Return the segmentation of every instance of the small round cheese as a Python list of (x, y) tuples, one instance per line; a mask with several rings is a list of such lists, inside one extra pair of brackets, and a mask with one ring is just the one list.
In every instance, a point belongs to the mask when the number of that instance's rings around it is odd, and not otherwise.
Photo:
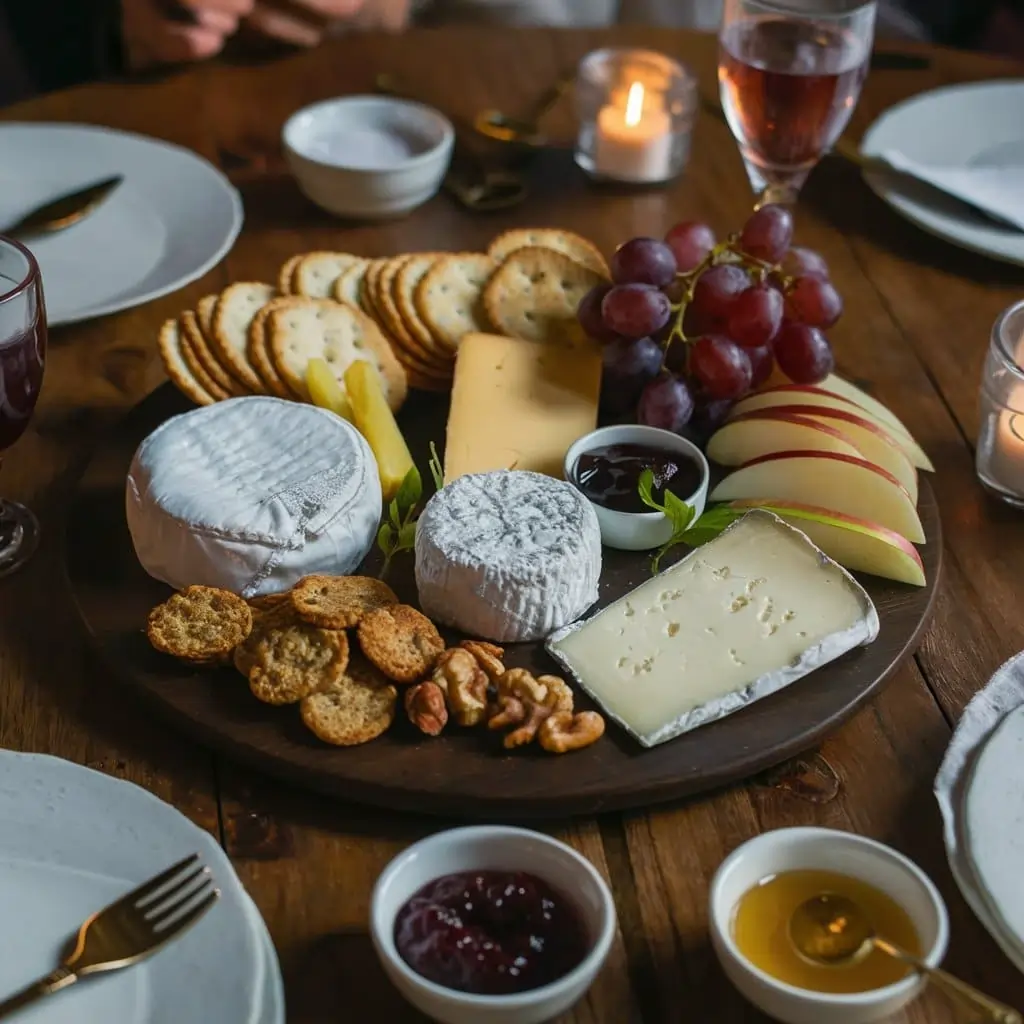
[(351, 424), (331, 412), (309, 405), (267, 397), (243, 397), (221, 402), (171, 418), (144, 440), (135, 455), (127, 479), (126, 514), (136, 553), (147, 573), (178, 589), (194, 584), (220, 587), (247, 597), (284, 590), (309, 573), (345, 574), (354, 571), (372, 547), (381, 515), (382, 493), (376, 462), (367, 442)]
[(431, 497), (419, 520), (415, 546), (416, 578), (421, 608), (428, 616), (476, 638), (505, 642), (537, 640), (576, 619), (597, 600), (601, 563), (601, 542), (597, 517), (588, 500), (570, 484), (533, 472), (503, 470), (462, 476)]

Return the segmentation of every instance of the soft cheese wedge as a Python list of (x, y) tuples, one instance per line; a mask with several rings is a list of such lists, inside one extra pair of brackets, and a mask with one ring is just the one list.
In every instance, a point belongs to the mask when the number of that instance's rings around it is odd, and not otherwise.
[(831, 509), (846, 515), (875, 522), (904, 536), (913, 543), (925, 543), (925, 535), (913, 499), (894, 476), (868, 461), (834, 453), (795, 451), (766, 456), (747, 463), (721, 481), (710, 496), (709, 501), (725, 501), (748, 498), (773, 498), (804, 503)]
[(458, 351), (447, 431), (444, 473), (446, 484), (466, 474), (508, 469), (533, 471), (561, 478), (566, 451), (575, 440), (596, 428), (602, 364), (600, 350), (591, 345), (570, 347), (472, 332), (461, 340)]
[(644, 746), (653, 746), (745, 707), (877, 637), (880, 624), (868, 593), (841, 567), (822, 553), (807, 537), (767, 511), (755, 509), (716, 538), (584, 622), (559, 631), (548, 640), (547, 650), (612, 717)]

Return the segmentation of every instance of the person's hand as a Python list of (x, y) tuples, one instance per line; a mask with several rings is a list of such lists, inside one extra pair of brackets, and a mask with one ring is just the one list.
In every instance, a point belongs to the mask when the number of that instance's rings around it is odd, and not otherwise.
[(189, 62), (207, 59), (219, 53), (227, 41), (238, 29), (241, 19), (250, 14), (254, 7), (254, 0), (122, 0), (122, 36), (129, 65), (136, 69), (162, 64)]
[(297, 46), (310, 47), (319, 44), (325, 36), (345, 27), (397, 30), (405, 27), (408, 21), (411, 0), (257, 0), (253, 12), (245, 20), (245, 24), (265, 36)]

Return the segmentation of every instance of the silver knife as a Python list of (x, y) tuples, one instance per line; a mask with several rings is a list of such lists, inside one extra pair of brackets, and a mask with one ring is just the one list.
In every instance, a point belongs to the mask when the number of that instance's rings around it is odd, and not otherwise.
[(123, 176), (116, 175), (86, 187), (53, 199), (35, 209), (14, 223), (0, 228), (0, 234), (21, 238), (54, 233), (78, 223), (95, 210), (124, 180)]

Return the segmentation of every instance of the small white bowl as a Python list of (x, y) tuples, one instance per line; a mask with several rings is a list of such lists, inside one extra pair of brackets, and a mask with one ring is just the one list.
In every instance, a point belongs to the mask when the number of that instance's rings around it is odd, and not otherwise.
[(317, 205), (340, 216), (362, 219), (392, 217), (407, 213), (437, 193), (450, 162), (454, 141), (454, 127), (439, 111), (419, 103), (390, 97), (374, 96), (353, 96), (327, 100), (299, 110), (283, 125), (282, 138), (287, 161), (303, 192)]
[(785, 871), (805, 869), (832, 871), (858, 878), (890, 896), (909, 914), (925, 951), (923, 959), (930, 967), (940, 965), (948, 945), (948, 916), (942, 898), (926, 874), (910, 860), (885, 845), (857, 835), (835, 830), (812, 827), (783, 829), (762, 834), (737, 848), (718, 868), (710, 889), (709, 921), (713, 948), (728, 978), (747, 999), (769, 1015), (787, 1024), (866, 1024), (894, 1014), (919, 995), (925, 985), (923, 979), (912, 975), (894, 984), (862, 993), (846, 994), (821, 993), (789, 985), (756, 967), (741, 954), (733, 938), (733, 914), (742, 896), (765, 878)]
[[(615, 444), (639, 444), (680, 454), (696, 461), (701, 471), (701, 483), (695, 491), (684, 499), (695, 511), (693, 522), (703, 513), (706, 504), (710, 477), (710, 470), (704, 455), (694, 443), (672, 432), (644, 425), (617, 425), (598, 429), (580, 438), (569, 448), (564, 461), (564, 478), (576, 487), (575, 472), (577, 462), (584, 453), (595, 448)], [(607, 508), (595, 502), (591, 503), (597, 515), (603, 544), (614, 549), (634, 551), (655, 549), (666, 543), (674, 533), (672, 523), (663, 513), (655, 511), (640, 513), (623, 512)]]
[[(389, 978), (408, 1001), (430, 1017), (445, 1024), (539, 1024), (559, 1016), (579, 1000), (594, 981), (611, 948), (617, 926), (614, 904), (609, 888), (591, 863), (570, 847), (541, 833), (505, 826), (476, 826), (443, 831), (416, 843), (392, 860), (377, 880), (371, 899), (370, 928), (375, 950)], [(551, 984), (518, 994), (495, 996), (476, 995), (446, 988), (419, 975), (400, 957), (394, 942), (395, 919), (402, 906), (426, 884), (444, 875), (472, 870), (508, 870), (529, 872), (544, 880), (572, 901), (591, 940), (590, 953), (573, 971)]]

